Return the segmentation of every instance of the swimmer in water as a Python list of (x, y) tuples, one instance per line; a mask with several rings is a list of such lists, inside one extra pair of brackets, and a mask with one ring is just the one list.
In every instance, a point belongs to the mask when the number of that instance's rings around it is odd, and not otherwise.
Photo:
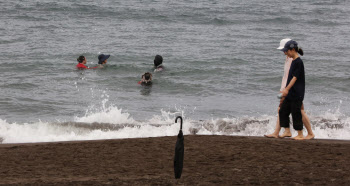
[(148, 72), (147, 72), (141, 76), (141, 81), (139, 81), (139, 84), (144, 85), (152, 85), (152, 74)]
[(99, 59), (98, 64), (98, 68), (103, 68), (104, 66), (107, 62), (107, 59), (111, 56), (109, 55), (100, 54), (98, 57), (98, 61)]
[(84, 65), (88, 62), (87, 61), (86, 58), (84, 56), (80, 56), (77, 58), (78, 64), (77, 63), (76, 68), (81, 69), (88, 69), (90, 68)]
[(91, 68), (85, 65), (87, 62), (86, 58), (84, 56), (80, 56), (77, 58), (78, 64), (76, 66), (77, 69), (93, 69), (98, 67), (91, 67)]
[(154, 69), (155, 73), (157, 71), (162, 71), (164, 68), (163, 63), (162, 65), (163, 60), (162, 56), (158, 55), (156, 55), (154, 60), (154, 64), (155, 70)]

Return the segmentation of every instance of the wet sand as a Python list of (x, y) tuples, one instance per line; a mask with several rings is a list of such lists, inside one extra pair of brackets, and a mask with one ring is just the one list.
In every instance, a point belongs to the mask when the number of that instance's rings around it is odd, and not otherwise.
[(287, 185), (311, 184), (318, 185), (346, 185), (350, 183), (350, 141), (326, 140), (295, 141), (287, 139), (271, 139), (259, 137), (207, 136), (185, 136), (185, 154), (184, 167), (181, 179), (175, 181), (173, 169), (173, 160), (176, 137), (168, 137), (131, 139), (65, 142), (22, 144), (0, 144), (0, 184), (61, 185), (99, 185), (103, 184), (124, 185), (236, 185), (240, 184)]

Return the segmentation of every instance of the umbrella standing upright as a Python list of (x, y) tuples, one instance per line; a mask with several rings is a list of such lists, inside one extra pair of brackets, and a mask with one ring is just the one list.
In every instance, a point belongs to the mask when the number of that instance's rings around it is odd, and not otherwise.
[(175, 178), (178, 179), (181, 177), (182, 170), (183, 168), (184, 150), (184, 137), (182, 131), (182, 126), (183, 120), (181, 116), (177, 116), (175, 120), (175, 123), (177, 123), (177, 119), (180, 119), (181, 122), (180, 129), (179, 133), (177, 137), (177, 140), (175, 148), (174, 164), (174, 168)]

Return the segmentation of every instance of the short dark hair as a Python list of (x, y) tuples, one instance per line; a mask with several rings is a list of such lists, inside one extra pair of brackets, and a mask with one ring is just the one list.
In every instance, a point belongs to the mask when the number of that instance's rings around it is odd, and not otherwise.
[(85, 60), (85, 57), (83, 56), (79, 56), (77, 59), (78, 62), (81, 63)]
[(149, 80), (151, 76), (152, 75), (148, 72), (144, 74), (145, 80)]
[(162, 65), (163, 60), (162, 56), (158, 55), (156, 55), (154, 61), (154, 66), (156, 66), (156, 67), (160, 65), (161, 63)]

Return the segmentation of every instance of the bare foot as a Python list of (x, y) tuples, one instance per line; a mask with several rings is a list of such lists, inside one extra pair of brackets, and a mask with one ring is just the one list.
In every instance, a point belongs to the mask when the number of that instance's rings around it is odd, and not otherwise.
[(315, 135), (313, 134), (308, 134), (305, 138), (305, 140), (310, 140), (315, 138)]
[(289, 132), (284, 132), (280, 137), (280, 138), (291, 137), (293, 135)]
[(277, 134), (271, 133), (273, 134), (265, 135), (264, 136), (264, 137), (271, 138), (279, 138), (278, 134)]
[(304, 140), (305, 139), (303, 135), (299, 136), (301, 135), (298, 135), (294, 137), (291, 139), (298, 140)]

